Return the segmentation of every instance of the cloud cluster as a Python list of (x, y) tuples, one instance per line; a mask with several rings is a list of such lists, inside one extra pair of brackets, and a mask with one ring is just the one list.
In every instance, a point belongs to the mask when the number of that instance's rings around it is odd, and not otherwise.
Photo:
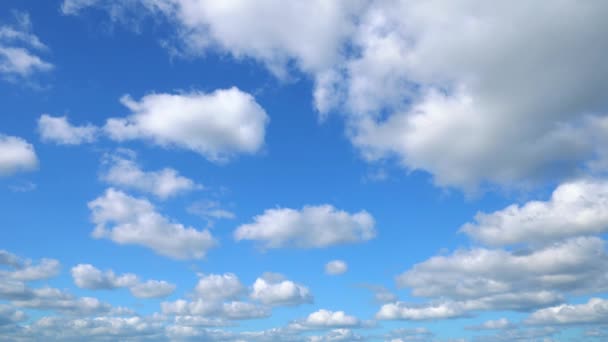
[(47, 72), (53, 69), (53, 65), (43, 60), (39, 55), (48, 49), (32, 31), (32, 25), (28, 13), (14, 12), (16, 23), (15, 25), (0, 25), (0, 75), (7, 79), (11, 80), (17, 77), (22, 78), (28, 77), (35, 73), (43, 72)]
[[(323, 117), (333, 111), (340, 112), (346, 121), (348, 137), (368, 161), (393, 158), (409, 170), (423, 170), (433, 174), (436, 184), (473, 190), (486, 183), (516, 186), (572, 176), (583, 163), (605, 169), (605, 126), (596, 123), (606, 121), (607, 102), (604, 96), (608, 83), (597, 68), (608, 55), (608, 47), (602, 38), (608, 32), (602, 20), (608, 12), (608, 5), (599, 2), (587, 5), (567, 1), (557, 6), (543, 2), (526, 8), (505, 3), (496, 8), (480, 0), (449, 3), (388, 0), (320, 2), (264, 1), (252, 7), (246, 0), (219, 5), (212, 1), (172, 0), (166, 2), (142, 1), (126, 4), (114, 1), (65, 1), (64, 13), (76, 14), (87, 7), (95, 6), (111, 12), (114, 20), (121, 20), (120, 14), (151, 15), (173, 24), (175, 33), (168, 46), (177, 54), (202, 55), (207, 51), (227, 53), (237, 59), (250, 58), (260, 62), (281, 78), (297, 69), (314, 80), (314, 105)], [(273, 18), (260, 24), (259, 17)]]
[(165, 281), (149, 280), (144, 282), (140, 281), (138, 276), (129, 273), (118, 276), (112, 270), (102, 271), (89, 264), (78, 264), (71, 269), (71, 274), (75, 284), (79, 287), (94, 290), (105, 289), (109, 290), (119, 288), (129, 288), (130, 292), (136, 297), (141, 298), (158, 298), (165, 297), (174, 292), (176, 286)]

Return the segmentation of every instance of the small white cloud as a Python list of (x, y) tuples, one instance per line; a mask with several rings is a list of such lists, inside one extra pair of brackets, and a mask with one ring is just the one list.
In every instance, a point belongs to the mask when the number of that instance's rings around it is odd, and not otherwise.
[(579, 304), (564, 304), (557, 306), (541, 309), (531, 314), (525, 321), (525, 323), (535, 325), (558, 325), (591, 324), (604, 324), (608, 323), (608, 300), (597, 298), (590, 298), (587, 303)]
[(134, 286), (138, 281), (137, 276), (133, 274), (126, 274), (119, 276), (115, 275), (113, 271), (110, 270), (103, 272), (92, 265), (88, 264), (79, 264), (71, 269), (71, 273), (75, 283), (78, 287), (83, 288), (96, 290), (99, 289), (111, 289)]
[(92, 212), (92, 218), (96, 226), (93, 232), (93, 238), (107, 238), (119, 244), (134, 244), (144, 246), (152, 249), (159, 254), (178, 259), (199, 259), (204, 257), (209, 249), (217, 245), (216, 241), (208, 230), (199, 230), (174, 222), (158, 213), (153, 204), (145, 199), (132, 197), (120, 191), (110, 188), (100, 197), (92, 201), (88, 205)]
[(325, 266), (325, 273), (331, 275), (339, 275), (345, 273), (348, 269), (347, 263), (341, 260), (335, 260), (328, 262)]
[(133, 113), (125, 118), (109, 118), (104, 128), (110, 138), (119, 141), (138, 139), (144, 139), (163, 147), (178, 147), (194, 151), (213, 161), (224, 161), (236, 154), (245, 153), (251, 154), (257, 152), (263, 146), (266, 126), (269, 120), (267, 114), (251, 95), (234, 88), (217, 90), (211, 93), (194, 92), (177, 94), (149, 94), (137, 101), (125, 95), (120, 101)]
[(374, 227), (375, 223), (373, 217), (364, 210), (353, 214), (339, 210), (330, 205), (321, 205), (319, 206), (306, 206), (299, 210), (287, 208), (268, 209), (261, 215), (254, 217), (254, 222), (239, 226), (234, 233), (235, 240), (253, 240), (261, 242), (263, 248), (297, 247), (302, 248), (320, 248), (340, 244), (361, 242), (369, 240), (377, 236)]
[(245, 289), (236, 275), (232, 273), (227, 273), (223, 274), (216, 274), (202, 275), (197, 284), (194, 291), (194, 295), (198, 298), (215, 301), (221, 300), (236, 299), (243, 293)]
[(222, 207), (221, 203), (217, 201), (206, 200), (204, 201), (199, 201), (194, 203), (187, 208), (187, 210), (189, 213), (197, 215), (206, 219), (211, 222), (214, 220), (225, 219), (233, 219), (237, 216), (231, 211), (227, 210)]
[(148, 280), (148, 281), (137, 284), (129, 288), (130, 292), (137, 298), (160, 298), (167, 297), (175, 291), (176, 285), (169, 283), (165, 281), (152, 280)]
[(38, 166), (38, 160), (33, 146), (22, 138), (0, 134), (0, 176), (13, 174), (17, 172), (35, 170)]
[[(150, 193), (162, 199), (165, 199), (179, 194), (198, 189), (202, 189), (202, 185), (196, 183), (190, 179), (180, 175), (179, 172), (171, 168), (166, 168), (156, 171), (146, 171), (142, 170), (133, 157), (130, 157), (123, 152), (123, 156), (119, 154), (107, 156), (105, 162), (107, 169), (102, 173), (101, 178), (105, 181), (113, 185), (138, 190), (142, 192)], [(134, 155), (134, 153), (129, 154)]]
[(53, 142), (62, 145), (77, 145), (85, 143), (90, 143), (96, 140), (99, 129), (95, 126), (88, 124), (81, 126), (73, 126), (68, 120), (66, 116), (54, 117), (47, 114), (42, 114), (38, 120), (38, 131), (41, 137), (42, 141), (49, 142)]
[(48, 48), (39, 40), (37, 36), (31, 33), (32, 27), (30, 19), (27, 13), (14, 12), (17, 24), (13, 26), (4, 25), (0, 26), (0, 75), (3, 75), (10, 80), (16, 77), (23, 78), (38, 72), (46, 72), (53, 69), (53, 65), (43, 60), (37, 53)]
[(310, 314), (304, 319), (296, 321), (290, 324), (289, 327), (293, 329), (317, 329), (340, 328), (350, 328), (362, 326), (362, 322), (356, 317), (348, 315), (343, 311), (332, 311), (321, 309)]
[(251, 298), (267, 305), (278, 306), (293, 306), (313, 302), (313, 297), (308, 288), (289, 280), (284, 279), (282, 275), (269, 273), (266, 273), (263, 277), (257, 278), (252, 287)]

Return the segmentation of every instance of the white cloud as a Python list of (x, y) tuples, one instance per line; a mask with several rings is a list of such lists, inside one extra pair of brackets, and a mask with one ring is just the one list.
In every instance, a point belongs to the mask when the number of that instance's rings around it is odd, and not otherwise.
[(71, 124), (66, 116), (54, 117), (47, 114), (42, 114), (38, 120), (38, 131), (43, 141), (48, 142), (52, 142), (63, 145), (77, 145), (92, 142), (96, 140), (98, 132), (98, 127), (88, 124), (81, 126), (75, 126)]
[(410, 287), (415, 296), (450, 298), (455, 299), (473, 299), (496, 294), (516, 294), (520, 292), (539, 291), (566, 291), (579, 293), (600, 292), (605, 288), (605, 271), (608, 266), (608, 257), (605, 251), (605, 242), (598, 238), (578, 237), (545, 246), (539, 249), (528, 251), (508, 251), (500, 249), (492, 250), (481, 248), (466, 250), (459, 250), (448, 256), (435, 256), (421, 263), (414, 265), (411, 269), (397, 277), (397, 284), (402, 287)]
[[(395, 157), (407, 170), (425, 170), (433, 175), (436, 184), (474, 191), (488, 183), (509, 186), (528, 186), (547, 179), (563, 179), (574, 174), (582, 164), (591, 163), (606, 170), (605, 138), (598, 136), (595, 126), (586, 122), (589, 115), (605, 121), (608, 102), (603, 95), (608, 89), (608, 82), (597, 69), (608, 56), (608, 44), (602, 39), (607, 33), (604, 21), (608, 6), (601, 2), (585, 5), (572, 1), (556, 5), (542, 2), (527, 7), (504, 3), (497, 8), (479, 0), (463, 0), (447, 3), (435, 1), (339, 1), (328, 4), (322, 1), (262, 1), (254, 6), (246, 1), (232, 1), (227, 5), (208, 0), (171, 0), (167, 2), (135, 1), (140, 6), (131, 15), (153, 14), (166, 18), (175, 28), (177, 43), (169, 44), (174, 50), (202, 55), (209, 50), (228, 53), (237, 59), (252, 57), (283, 78), (286, 72), (286, 63), (313, 78), (315, 105), (323, 116), (334, 109), (344, 114), (349, 138), (368, 161)], [(120, 2), (108, 1), (101, 5), (116, 19)], [(130, 5), (122, 5), (123, 14)]]
[(221, 203), (217, 201), (206, 200), (204, 201), (199, 201), (194, 203), (187, 208), (187, 212), (203, 217), (209, 221), (221, 219), (232, 219), (236, 218), (235, 213), (226, 209), (222, 208)]
[(603, 292), (606, 288), (606, 271), (608, 267), (608, 256), (605, 251), (605, 242), (599, 238), (587, 237), (579, 237), (543, 246), (535, 250), (506, 251), (501, 249), (493, 250), (478, 248), (466, 250), (459, 250), (450, 255), (433, 257), (426, 261), (415, 265), (409, 270), (397, 277), (397, 284), (401, 287), (409, 287), (413, 296), (432, 298), (431, 303), (411, 304), (400, 302), (385, 304), (377, 314), (379, 319), (438, 319), (468, 316), (478, 311), (499, 310), (510, 310), (525, 311), (558, 304), (564, 300), (564, 296), (568, 294), (580, 295)]
[(348, 315), (343, 311), (332, 311), (321, 309), (310, 314), (304, 319), (296, 321), (289, 325), (290, 328), (297, 329), (317, 329), (358, 327), (363, 323), (356, 317)]
[(103, 173), (101, 177), (103, 180), (113, 185), (138, 190), (142, 192), (150, 193), (162, 199), (165, 199), (186, 192), (202, 188), (202, 186), (190, 179), (180, 175), (179, 172), (171, 168), (166, 168), (156, 171), (146, 171), (142, 170), (133, 157), (117, 155), (111, 155), (106, 158), (107, 169)]
[(43, 340), (48, 341), (71, 340), (81, 340), (85, 339), (93, 341), (157, 339), (164, 334), (162, 322), (158, 322), (153, 320), (137, 316), (120, 317), (108, 316), (86, 317), (69, 317), (45, 316), (27, 325), (27, 328), (19, 330), (15, 335), (20, 340)]
[(31, 296), (27, 298), (14, 300), (11, 302), (18, 307), (42, 310), (51, 310), (72, 315), (91, 315), (110, 312), (112, 308), (109, 304), (101, 302), (97, 298), (89, 297), (76, 297), (70, 294), (54, 288), (45, 287), (31, 290)]
[(18, 268), (10, 273), (10, 277), (17, 280), (24, 281), (42, 280), (54, 277), (59, 274), (60, 270), (60, 265), (59, 261), (52, 259), (43, 259), (37, 264), (32, 264), (28, 261), (24, 266)]
[(440, 301), (422, 304), (414, 304), (399, 302), (384, 304), (376, 314), (376, 319), (387, 320), (437, 320), (471, 316), (473, 312), (479, 311), (506, 310), (527, 311), (535, 308), (553, 305), (564, 300), (561, 295), (551, 292), (542, 290), (537, 292), (527, 292), (509, 293), (485, 296), (469, 300), (459, 301)]
[(493, 320), (489, 320), (482, 323), (483, 324), (467, 327), (466, 328), (466, 329), (475, 330), (497, 330), (506, 329), (510, 328), (514, 326), (512, 322), (505, 318), (499, 318), (501, 319)]
[(208, 230), (200, 231), (172, 221), (158, 213), (153, 205), (145, 199), (132, 197), (120, 191), (111, 188), (106, 191), (104, 195), (92, 201), (88, 205), (92, 212), (92, 219), (96, 226), (93, 232), (94, 238), (107, 238), (119, 244), (134, 244), (144, 246), (152, 249), (159, 254), (178, 259), (199, 259), (204, 257), (209, 249), (214, 247), (217, 243)]
[(167, 315), (192, 316), (198, 316), (220, 318), (231, 320), (242, 320), (262, 318), (270, 316), (270, 310), (266, 307), (260, 306), (252, 303), (233, 301), (224, 303), (209, 301), (202, 299), (196, 299), (193, 301), (179, 300), (172, 302), (165, 302), (161, 303), (162, 312)]
[(28, 259), (24, 259), (5, 250), (0, 250), (0, 263), (9, 266), (12, 270), (0, 270), (0, 283), (4, 280), (23, 282), (49, 279), (58, 275), (60, 271), (61, 266), (59, 261), (54, 259), (44, 258), (37, 263), (35, 263)]
[(10, 175), (20, 171), (27, 171), (36, 169), (38, 166), (38, 160), (33, 146), (22, 138), (0, 134), (0, 176), (5, 175)]
[(481, 1), (434, 2), (396, 1), (374, 1), (360, 17), (357, 31), (351, 39), (355, 51), (346, 62), (335, 67), (333, 82), (317, 82), (318, 108), (327, 111), (327, 103), (336, 103), (348, 112), (351, 139), (370, 161), (395, 155), (406, 168), (426, 170), (433, 174), (438, 185), (472, 189), (485, 182), (511, 185), (571, 175), (582, 162), (590, 161), (601, 146), (592, 136), (592, 127), (579, 125), (587, 113), (603, 113), (608, 104), (601, 95), (608, 85), (594, 66), (607, 58), (607, 45), (595, 43), (606, 31), (602, 20), (608, 9), (602, 2), (587, 7), (571, 2), (556, 6), (538, 3), (531, 8), (504, 4), (498, 9)]
[(149, 94), (137, 101), (125, 95), (120, 101), (133, 113), (125, 118), (109, 118), (104, 129), (111, 139), (120, 141), (136, 139), (144, 139), (164, 147), (178, 147), (194, 151), (213, 161), (223, 161), (239, 153), (251, 154), (260, 150), (264, 143), (265, 129), (269, 119), (264, 110), (251, 95), (234, 88), (217, 90), (211, 93), (194, 92), (175, 94)]
[(0, 328), (7, 325), (17, 323), (25, 320), (27, 317), (24, 312), (18, 310), (8, 305), (4, 304), (0, 304)]
[(111, 270), (103, 272), (92, 265), (88, 264), (79, 264), (71, 269), (71, 273), (75, 283), (79, 288), (94, 289), (111, 289), (134, 286), (138, 281), (137, 276), (129, 273), (118, 276)]
[(478, 213), (475, 218), (476, 222), (465, 225), (460, 229), (478, 241), (491, 245), (506, 245), (527, 242), (544, 243), (571, 236), (603, 233), (608, 230), (608, 182), (601, 180), (579, 180), (565, 183), (557, 187), (548, 201), (530, 201), (521, 206), (514, 204), (493, 213)]
[(16, 23), (14, 26), (0, 25), (0, 74), (10, 79), (14, 77), (27, 77), (37, 72), (45, 72), (53, 69), (53, 65), (43, 60), (36, 54), (48, 48), (41, 42), (37, 36), (31, 33), (32, 29), (32, 25), (28, 13), (14, 12)]
[(198, 298), (215, 301), (220, 300), (235, 299), (241, 296), (245, 289), (236, 275), (232, 273), (227, 273), (223, 274), (216, 274), (202, 275), (197, 284), (194, 291), (194, 295)]
[(235, 240), (251, 240), (260, 241), (264, 248), (296, 247), (301, 248), (320, 248), (340, 244), (362, 242), (374, 238), (376, 234), (374, 227), (375, 223), (373, 217), (364, 210), (353, 214), (339, 210), (330, 205), (321, 205), (319, 206), (305, 206), (300, 210), (287, 208), (269, 209), (262, 214), (254, 217), (254, 222), (239, 226), (234, 233)]
[(263, 277), (257, 278), (252, 287), (251, 298), (267, 305), (280, 306), (293, 306), (313, 302), (313, 297), (308, 288), (304, 286), (283, 278), (284, 277), (278, 274), (266, 273)]
[(329, 262), (325, 265), (325, 273), (331, 275), (339, 275), (345, 273), (348, 269), (347, 263), (341, 260), (334, 260)]
[(541, 325), (581, 324), (604, 324), (608, 323), (608, 300), (597, 298), (590, 298), (587, 303), (579, 304), (564, 304), (539, 310), (531, 314), (524, 322), (528, 324)]
[(81, 10), (88, 7), (96, 5), (100, 0), (64, 0), (61, 6), (61, 10), (63, 14), (68, 15), (75, 15)]
[(176, 285), (169, 283), (165, 281), (153, 280), (148, 280), (144, 282), (141, 282), (133, 286), (129, 289), (134, 296), (138, 298), (160, 298), (167, 297), (175, 291)]
[(352, 330), (351, 329), (340, 329), (334, 329), (330, 331), (326, 334), (322, 336), (310, 336), (308, 342), (323, 342), (346, 341), (362, 341), (366, 340), (365, 338), (356, 334)]

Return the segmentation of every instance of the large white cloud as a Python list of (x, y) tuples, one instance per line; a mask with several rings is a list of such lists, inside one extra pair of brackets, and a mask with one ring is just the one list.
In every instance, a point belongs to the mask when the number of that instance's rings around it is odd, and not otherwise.
[(133, 189), (152, 194), (162, 199), (165, 199), (179, 194), (197, 189), (201, 189), (202, 185), (196, 183), (190, 179), (180, 175), (179, 172), (171, 168), (165, 168), (155, 171), (143, 171), (135, 160), (135, 153), (131, 151), (122, 151), (125, 153), (113, 155), (108, 155), (106, 159), (106, 167), (101, 176), (103, 180), (115, 186)]
[(208, 230), (199, 230), (174, 222), (158, 213), (153, 204), (145, 199), (132, 197), (118, 190), (110, 188), (102, 196), (88, 203), (92, 213), (92, 219), (96, 226), (93, 232), (94, 238), (107, 238), (119, 244), (134, 244), (144, 246), (152, 249), (159, 254), (178, 259), (199, 259), (204, 257), (209, 249), (215, 246), (217, 242)]
[(95, 126), (88, 124), (81, 126), (72, 125), (68, 120), (67, 116), (54, 117), (47, 114), (42, 114), (38, 120), (38, 130), (42, 140), (48, 142), (53, 142), (64, 145), (78, 145), (84, 143), (89, 143), (96, 140), (99, 129)]
[(254, 222), (239, 226), (234, 233), (235, 240), (250, 240), (259, 241), (264, 248), (296, 247), (301, 248), (320, 248), (340, 244), (362, 242), (374, 238), (376, 234), (374, 227), (375, 223), (373, 217), (364, 210), (353, 214), (337, 209), (330, 205), (320, 205), (318, 206), (305, 206), (300, 210), (287, 208), (269, 209), (262, 214), (254, 217)]
[(509, 251), (501, 249), (494, 250), (479, 248), (457, 251), (450, 255), (433, 257), (426, 261), (415, 265), (409, 270), (397, 277), (397, 285), (411, 289), (412, 295), (434, 299), (431, 303), (416, 304), (399, 302), (384, 304), (376, 316), (381, 319), (440, 319), (467, 316), (479, 311), (498, 310), (511, 310), (526, 311), (557, 304), (563, 301), (566, 294), (590, 294), (603, 292), (606, 288), (606, 271), (608, 267), (608, 257), (603, 239), (591, 237), (577, 237), (547, 245), (534, 250)]
[(493, 213), (478, 213), (475, 218), (475, 222), (464, 225), (461, 230), (477, 240), (490, 245), (504, 245), (528, 242), (537, 243), (544, 243), (570, 236), (594, 234), (602, 233), (608, 230), (608, 182), (601, 180), (579, 180), (561, 184), (556, 188), (548, 201), (530, 201), (521, 206), (514, 204)]
[(293, 306), (313, 302), (313, 297), (308, 288), (302, 285), (286, 279), (282, 275), (270, 273), (267, 273), (259, 278), (257, 278), (252, 287), (251, 298), (267, 305), (280, 306)]
[(136, 139), (144, 139), (164, 147), (178, 147), (194, 151), (213, 161), (220, 161), (228, 159), (238, 153), (255, 153), (264, 145), (265, 128), (269, 120), (264, 110), (255, 100), (253, 96), (234, 87), (233, 88), (217, 90), (211, 93), (195, 92), (172, 94), (163, 93), (146, 95), (138, 101), (124, 95), (121, 101), (133, 114), (124, 118), (109, 118), (104, 129), (111, 139), (121, 141)]
[(604, 324), (608, 323), (608, 300), (597, 298), (590, 298), (587, 303), (579, 304), (564, 304), (539, 310), (531, 314), (525, 321), (528, 324), (540, 325), (585, 324)]
[(593, 137), (593, 128), (584, 124), (584, 115), (592, 113), (603, 114), (608, 103), (602, 95), (608, 88), (608, 82), (598, 74), (596, 66), (608, 56), (608, 44), (596, 42), (607, 32), (602, 19), (608, 11), (604, 3), (582, 6), (573, 0), (557, 4), (538, 3), (530, 7), (504, 3), (497, 8), (482, 1), (462, 1), (453, 2), (375, 1), (362, 16), (352, 40), (359, 52), (336, 70), (340, 77), (326, 86), (337, 88), (318, 92), (339, 98), (348, 113), (352, 140), (370, 160), (396, 155), (406, 168), (427, 170), (433, 174), (438, 184), (472, 189), (484, 181), (509, 185), (533, 182), (548, 176), (559, 177), (572, 174), (581, 162), (589, 161), (602, 148)]
[(16, 24), (12, 26), (6, 25), (0, 25), (0, 74), (9, 80), (18, 77), (27, 77), (38, 72), (46, 72), (53, 69), (53, 65), (45, 61), (38, 55), (43, 52), (49, 49), (32, 32), (32, 25), (28, 13), (14, 12), (16, 21)]
[(13, 174), (20, 171), (27, 171), (35, 169), (38, 167), (38, 160), (33, 146), (22, 138), (0, 134), (0, 176)]
[(134, 274), (128, 273), (120, 275), (116, 275), (112, 270), (102, 271), (89, 264), (78, 264), (71, 269), (72, 277), (77, 287), (95, 290), (104, 289), (128, 288), (135, 297), (142, 298), (156, 298), (165, 297), (171, 294), (175, 290), (176, 286), (165, 281), (149, 280), (144, 282), (140, 281), (139, 277)]

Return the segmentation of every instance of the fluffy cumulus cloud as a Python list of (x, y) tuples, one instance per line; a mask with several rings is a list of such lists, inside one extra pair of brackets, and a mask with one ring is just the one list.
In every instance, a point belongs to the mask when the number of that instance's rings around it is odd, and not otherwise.
[(339, 328), (352, 328), (361, 326), (362, 322), (357, 317), (348, 315), (343, 311), (331, 311), (322, 309), (308, 315), (306, 318), (292, 323), (289, 327), (293, 329), (316, 329)]
[(588, 237), (577, 237), (547, 245), (539, 249), (514, 251), (483, 249), (458, 250), (451, 255), (434, 257), (419, 264), (397, 277), (398, 286), (410, 288), (414, 296), (433, 298), (433, 302), (421, 305), (399, 302), (384, 304), (376, 315), (381, 319), (436, 319), (458, 317), (472, 315), (475, 311), (498, 310), (511, 310), (526, 311), (557, 304), (564, 300), (564, 294), (587, 294), (605, 291), (605, 277), (608, 261), (604, 241), (598, 238)]
[(179, 172), (171, 168), (165, 168), (155, 171), (148, 171), (142, 170), (135, 159), (135, 153), (132, 151), (122, 151), (122, 153), (106, 156), (105, 161), (106, 167), (101, 176), (103, 180), (115, 186), (138, 190), (146, 193), (150, 193), (162, 199), (166, 199), (179, 194), (198, 189), (202, 189), (202, 185), (196, 183), (190, 179), (180, 175)]
[(144, 246), (150, 248), (159, 254), (178, 259), (199, 259), (204, 257), (209, 249), (215, 246), (217, 242), (208, 230), (198, 230), (175, 222), (157, 212), (153, 204), (145, 199), (132, 197), (118, 190), (110, 188), (102, 195), (88, 204), (92, 212), (92, 219), (96, 226), (92, 234), (96, 238), (106, 238), (120, 244), (132, 244)]
[(61, 266), (59, 261), (54, 259), (44, 258), (37, 263), (36, 263), (31, 260), (22, 258), (5, 250), (0, 250), (0, 265), (7, 265), (11, 270), (0, 270), (0, 280), (4, 280), (24, 282), (49, 279), (59, 274)]
[(10, 80), (18, 77), (22, 78), (30, 76), (35, 73), (50, 71), (54, 66), (40, 58), (40, 54), (49, 49), (41, 42), (37, 36), (32, 33), (32, 25), (28, 14), (24, 13), (14, 12), (15, 16), (15, 25), (0, 25), (0, 75)]
[(339, 210), (330, 205), (320, 205), (318, 206), (306, 206), (299, 210), (287, 208), (269, 209), (262, 214), (255, 217), (253, 223), (245, 224), (238, 227), (234, 234), (235, 240), (250, 240), (259, 241), (263, 248), (279, 248), (286, 247), (309, 248), (320, 248), (340, 244), (362, 242), (375, 238), (376, 232), (374, 228), (375, 222), (372, 216), (367, 211), (362, 211), (351, 214), (345, 211)]
[(0, 176), (10, 175), (20, 171), (29, 171), (38, 168), (38, 160), (33, 145), (21, 138), (17, 137), (0, 134)]
[(270, 273), (266, 273), (261, 277), (256, 279), (252, 287), (251, 298), (267, 305), (278, 306), (292, 306), (309, 303), (313, 303), (313, 297), (308, 288), (302, 285), (286, 279), (282, 275)]
[(260, 150), (264, 143), (265, 129), (269, 119), (265, 111), (255, 100), (253, 96), (234, 87), (233, 88), (217, 90), (211, 93), (195, 92), (172, 94), (163, 93), (146, 95), (138, 101), (126, 95), (120, 101), (133, 113), (125, 118), (109, 118), (104, 128), (110, 138), (119, 141), (143, 139), (164, 147), (175, 147), (191, 150), (213, 161), (222, 161), (240, 153), (252, 154)]
[[(586, 124), (585, 114), (603, 114), (608, 104), (601, 94), (608, 84), (597, 72), (595, 65), (607, 57), (607, 44), (595, 42), (607, 33), (602, 19), (608, 11), (608, 6), (600, 2), (589, 6), (567, 1), (557, 6), (539, 3), (530, 8), (505, 3), (497, 8), (482, 1), (432, 2), (398, 1), (374, 1), (361, 16), (352, 41), (357, 51), (334, 70), (333, 82), (322, 82), (318, 91), (347, 111), (351, 139), (369, 161), (394, 156), (408, 169), (423, 169), (433, 174), (437, 184), (471, 189), (484, 182), (510, 185), (573, 174), (581, 162), (591, 161), (601, 148), (593, 126)], [(324, 103), (330, 101), (321, 97), (317, 102)]]
[(521, 206), (511, 205), (501, 210), (491, 213), (478, 213), (475, 218), (476, 222), (467, 224), (462, 227), (462, 231), (477, 240), (490, 245), (504, 245), (531, 242), (536, 243), (544, 243), (570, 236), (604, 233), (608, 228), (608, 182), (601, 180), (578, 180), (561, 184), (556, 188), (548, 201), (530, 201)]
[(42, 114), (38, 120), (38, 131), (43, 141), (52, 142), (63, 145), (78, 145), (84, 143), (89, 143), (96, 140), (98, 132), (98, 128), (90, 124), (79, 126), (72, 125), (68, 120), (67, 116), (54, 117), (47, 114)]
[(77, 287), (95, 290), (104, 289), (109, 290), (119, 288), (128, 288), (135, 297), (142, 298), (154, 298), (165, 297), (174, 292), (176, 286), (165, 281), (149, 280), (145, 282), (141, 282), (138, 276), (129, 273), (118, 276), (112, 270), (102, 271), (89, 264), (79, 264), (71, 269), (72, 277)]
[[(171, 0), (167, 1), (138, 1), (138, 10), (142, 9), (152, 13), (161, 15), (175, 25), (177, 40), (171, 43), (172, 50), (181, 54), (202, 55), (206, 50), (217, 49), (228, 53), (236, 58), (252, 58), (262, 63), (279, 77), (287, 77), (288, 64), (295, 64), (298, 68), (310, 72), (315, 72), (329, 68), (340, 59), (340, 47), (354, 30), (353, 18), (357, 10), (363, 8), (365, 1), (333, 1), (329, 3), (321, 0), (316, 0), (303, 3), (292, 1), (264, 0), (254, 4), (242, 0), (219, 4), (210, 0)], [(76, 14), (86, 7), (96, 6), (107, 9), (111, 14), (124, 13), (134, 5), (112, 1), (78, 0), (65, 0), (62, 7), (65, 14)], [(260, 17), (273, 18), (261, 23)], [(122, 19), (114, 15), (114, 19)]]
[[(605, 133), (592, 123), (605, 120), (608, 103), (604, 96), (608, 83), (596, 66), (608, 57), (608, 44), (601, 38), (608, 33), (603, 22), (608, 6), (600, 2), (582, 5), (574, 1), (564, 1), (559, 4), (539, 3), (526, 8), (508, 3), (496, 7), (479, 0), (461, 0), (447, 4), (439, 1), (347, 1), (327, 2), (263, 1), (253, 6), (244, 0), (220, 5), (213, 1), (173, 0), (165, 2), (139, 0), (136, 13), (159, 15), (174, 24), (176, 40), (171, 44), (174, 51), (201, 54), (210, 49), (260, 61), (280, 76), (284, 76), (286, 61), (311, 77), (315, 85), (313, 92), (316, 108), (324, 115), (332, 111), (341, 112), (347, 122), (348, 136), (368, 161), (394, 157), (406, 168), (429, 171), (439, 185), (475, 190), (480, 184), (493, 183), (509, 186), (572, 175), (581, 164), (607, 165), (603, 149)], [(64, 12), (76, 13), (82, 8), (94, 5), (107, 9), (115, 19), (134, 5), (112, 1), (70, 0), (64, 2)], [(259, 17), (273, 18), (260, 26)]]
[(231, 273), (227, 273), (223, 274), (216, 274), (202, 275), (197, 284), (194, 291), (194, 295), (198, 298), (212, 301), (234, 299), (239, 298), (244, 292), (245, 288), (235, 274)]
[(347, 263), (341, 260), (332, 260), (325, 265), (325, 273), (331, 275), (339, 275), (344, 273), (348, 270), (348, 266)]
[(527, 324), (538, 325), (553, 325), (596, 324), (608, 324), (608, 300), (597, 298), (590, 298), (587, 303), (579, 304), (564, 304), (557, 306), (541, 309), (531, 314), (525, 321)]

